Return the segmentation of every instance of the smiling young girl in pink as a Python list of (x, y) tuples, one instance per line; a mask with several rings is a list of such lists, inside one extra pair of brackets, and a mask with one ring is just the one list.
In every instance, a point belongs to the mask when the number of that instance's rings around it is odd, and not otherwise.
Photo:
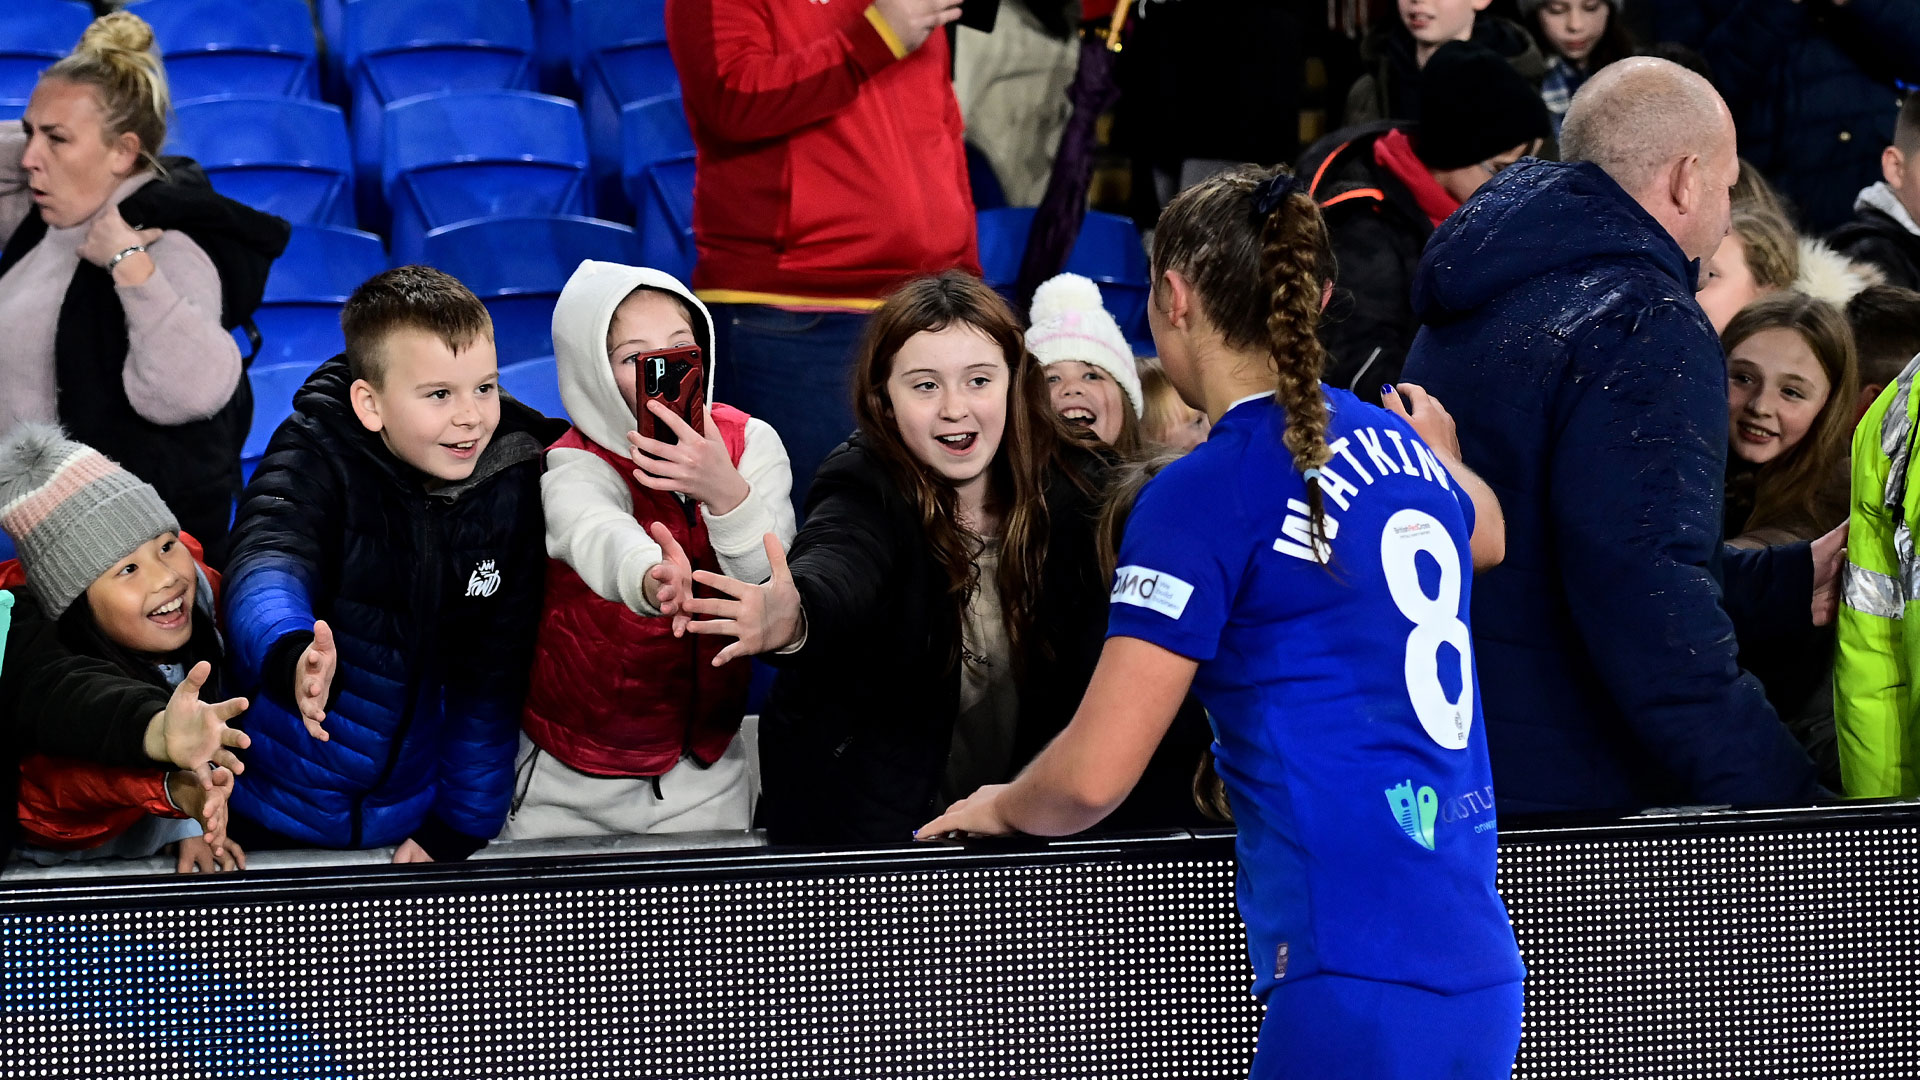
[[(1098, 482), (1107, 467), (1101, 452), (1070, 437), (1052, 411), (1040, 372), (1007, 305), (980, 280), (952, 271), (903, 286), (874, 316), (854, 368), (858, 432), (825, 460), (810, 488), (803, 526), (787, 559), (770, 538), (771, 582), (758, 586), (703, 572), (694, 575), (715, 597), (687, 602), (694, 632), (734, 637), (715, 662), (760, 653), (781, 669), (760, 723), (764, 789), (759, 821), (781, 842), (905, 841), (932, 810), (984, 783), (1008, 779), (1066, 723), (1079, 703), (1103, 644), (1107, 588), (1097, 557)], [(1165, 783), (1184, 793), (1195, 762), (1169, 760)], [(1150, 778), (1144, 799), (1176, 803)]]
[(1721, 338), (1728, 357), (1729, 427), (1730, 441), (1725, 530), (1734, 545), (1754, 547), (1813, 539), (1847, 518), (1845, 467), (1858, 377), (1854, 343), (1846, 320), (1831, 304), (1786, 290), (1748, 304), (1727, 326)]

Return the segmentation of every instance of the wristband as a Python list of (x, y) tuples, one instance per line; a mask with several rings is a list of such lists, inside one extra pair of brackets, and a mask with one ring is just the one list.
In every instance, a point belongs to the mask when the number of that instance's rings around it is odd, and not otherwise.
[(131, 254), (148, 252), (145, 244), (137, 244), (128, 247), (115, 254), (108, 262), (105, 267), (109, 273), (123, 260)]

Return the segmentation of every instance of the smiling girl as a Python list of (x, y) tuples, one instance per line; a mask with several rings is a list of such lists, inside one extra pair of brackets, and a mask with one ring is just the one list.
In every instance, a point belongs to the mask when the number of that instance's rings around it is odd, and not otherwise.
[(1728, 359), (1730, 441), (1725, 530), (1736, 546), (1761, 546), (1813, 539), (1846, 518), (1844, 461), (1852, 425), (1857, 379), (1855, 347), (1846, 321), (1832, 305), (1797, 292), (1778, 292), (1747, 305), (1727, 326), (1722, 338)]
[(1542, 96), (1551, 114), (1556, 139), (1572, 97), (1590, 74), (1612, 62), (1632, 55), (1635, 49), (1619, 12), (1624, 0), (1520, 0), (1519, 11), (1548, 58), (1548, 70), (1542, 84)]
[(1053, 409), (1072, 430), (1099, 441), (1127, 458), (1137, 454), (1141, 445), (1142, 389), (1133, 353), (1116, 321), (1104, 308), (1097, 284), (1081, 275), (1065, 273), (1046, 281), (1035, 291), (1031, 307), (1032, 325), (1026, 333), (1026, 345), (1042, 367)]
[[(93, 449), (66, 439), (52, 425), (23, 424), (0, 445), (0, 526), (19, 544), (19, 563), (0, 564), (0, 585), (24, 587), (54, 626), (66, 651), (105, 663), (93, 672), (93, 695), (102, 701), (127, 692), (119, 675), (177, 697), (216, 696), (225, 649), (214, 623), (211, 578), (179, 531), (177, 519), (154, 490)], [(177, 867), (182, 873), (245, 867), (240, 845), (222, 839), (233, 774), (220, 767), (203, 779), (194, 769), (103, 765), (35, 754), (20, 762), (19, 819), (28, 857), (44, 865), (102, 856), (149, 857), (168, 845), (177, 845)], [(225, 703), (229, 715), (237, 715), (245, 701)]]
[[(1094, 533), (1104, 458), (1063, 430), (1011, 312), (990, 288), (966, 274), (951, 272), (907, 284), (876, 313), (855, 365), (857, 433), (827, 458), (814, 479), (790, 562), (769, 537), (772, 580), (759, 586), (701, 571), (693, 579), (717, 594), (686, 603), (693, 632), (735, 637), (715, 663), (760, 653), (781, 669), (760, 722), (763, 786), (760, 822), (781, 842), (903, 841), (934, 809), (984, 783), (1005, 781), (1070, 719), (1097, 661), (1105, 626), (1105, 596)], [(1180, 785), (1193, 762), (1166, 771)]]

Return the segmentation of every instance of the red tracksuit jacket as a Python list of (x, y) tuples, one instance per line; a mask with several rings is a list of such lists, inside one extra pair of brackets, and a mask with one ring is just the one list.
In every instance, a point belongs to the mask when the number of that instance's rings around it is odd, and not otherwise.
[[(666, 27), (698, 153), (694, 219), (698, 259), (692, 282), (698, 292), (722, 291), (716, 298), (769, 302), (769, 297), (850, 299), (880, 297), (910, 278), (955, 267), (980, 272), (958, 104), (950, 87), (948, 39), (939, 31), (904, 58), (895, 52), (899, 42), (862, 0), (668, 0)], [(726, 292), (758, 293), (759, 297), (729, 297)]]

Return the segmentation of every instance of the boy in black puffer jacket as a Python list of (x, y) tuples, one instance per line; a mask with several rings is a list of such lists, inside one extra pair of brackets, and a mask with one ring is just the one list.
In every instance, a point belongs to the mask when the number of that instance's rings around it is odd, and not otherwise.
[(462, 860), (497, 834), (508, 810), (519, 717), (542, 599), (545, 553), (539, 490), (542, 450), (567, 428), (500, 394), (490, 317), (472, 293), (444, 273), (413, 265), (388, 271), (359, 286), (342, 315), (348, 352), (321, 365), (295, 399), (295, 412), (275, 434), (239, 508), (225, 599), (235, 679), (256, 701), (246, 720), (253, 739), (246, 782), (234, 796), (235, 832), (257, 844), (365, 848), (398, 845), (395, 862)]

